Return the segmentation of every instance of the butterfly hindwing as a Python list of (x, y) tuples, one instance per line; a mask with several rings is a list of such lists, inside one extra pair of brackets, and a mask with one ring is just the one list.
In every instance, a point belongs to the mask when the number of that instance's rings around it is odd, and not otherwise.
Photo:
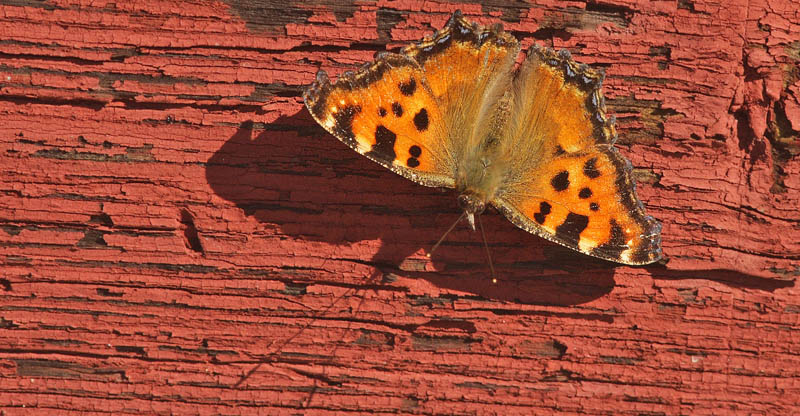
[(453, 187), (453, 176), (443, 140), (445, 136), (445, 125), (439, 106), (426, 83), (424, 74), (416, 61), (403, 55), (382, 53), (373, 62), (356, 71), (343, 73), (336, 83), (331, 83), (324, 71), (318, 72), (316, 81), (304, 92), (304, 100), (310, 112), (319, 124), (351, 148), (386, 167), (416, 182), (430, 186)]
[(552, 50), (534, 47), (515, 80), (515, 97), (506, 131), (505, 144), (518, 150), (508, 162), (510, 172), (508, 176), (515, 179), (505, 184), (504, 190), (493, 203), (517, 226), (555, 242), (593, 256), (628, 264), (645, 264), (661, 258), (660, 237), (660, 224), (647, 214), (636, 195), (630, 164), (613, 146), (616, 136), (614, 120), (606, 117), (601, 88), (602, 75), (573, 61), (567, 53), (556, 54)]
[(562, 155), (536, 170), (536, 178), (525, 184), (525, 190), (511, 190), (492, 202), (517, 226), (555, 242), (593, 256), (628, 264), (647, 264), (659, 259), (661, 255), (660, 242), (660, 225), (653, 217), (646, 215), (640, 201), (636, 197), (629, 163), (612, 147), (599, 145), (586, 151)]

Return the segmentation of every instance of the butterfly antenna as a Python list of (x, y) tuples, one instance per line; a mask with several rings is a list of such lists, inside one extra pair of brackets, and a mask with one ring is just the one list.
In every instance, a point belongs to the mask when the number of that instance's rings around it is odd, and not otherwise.
[(492, 283), (497, 283), (497, 280), (488, 244), (482, 223), (481, 217), (482, 216), (478, 215), (478, 222), (481, 232), (487, 257), (490, 270), (492, 279)]
[(467, 213), (465, 211), (449, 228), (442, 236), (426, 255), (429, 259), (430, 258), (432, 254), (444, 240), (446, 237), (464, 217)]

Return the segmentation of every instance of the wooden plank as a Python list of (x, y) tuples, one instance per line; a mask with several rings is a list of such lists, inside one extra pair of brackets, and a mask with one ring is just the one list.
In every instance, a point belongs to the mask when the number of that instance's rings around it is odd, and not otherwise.
[[(484, 5), (406, 1), (382, 3), (324, 1), (311, 6), (296, 2), (239, 0), (178, 2), (150, 0), (129, 3), (78, 0), (0, 1), (0, 407), (5, 414), (256, 414), (721, 414), (790, 414), (798, 412), (800, 296), (795, 286), (800, 265), (800, 13), (792, 1), (548, 1), (536, 5), (488, 1)], [(605, 92), (609, 111), (619, 119), (620, 151), (632, 160), (646, 209), (662, 222), (666, 263), (642, 268), (620, 267), (574, 253), (519, 230), (496, 213), (483, 217), (500, 280), (490, 283), (479, 236), (458, 228), (429, 261), (424, 255), (459, 213), (453, 194), (415, 185), (356, 154), (316, 125), (301, 104), (300, 94), (320, 68), (335, 76), (371, 59), (376, 51), (394, 50), (441, 27), (455, 8), (483, 24), (500, 22), (527, 47), (534, 42), (571, 51), (576, 59), (606, 70)]]

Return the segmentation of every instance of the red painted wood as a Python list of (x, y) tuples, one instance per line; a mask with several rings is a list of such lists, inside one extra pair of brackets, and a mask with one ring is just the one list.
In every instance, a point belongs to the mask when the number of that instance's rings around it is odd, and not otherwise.
[[(0, 1), (0, 410), (4, 414), (344, 414), (792, 414), (800, 410), (800, 298), (795, 281), (800, 272), (800, 16), (792, 1), (569, 2), (460, 4), (413, 1), (350, 4), (233, 0), (107, 2), (92, 0)], [(397, 48), (442, 26), (455, 7), (485, 24), (500, 21), (527, 46), (534, 41), (572, 51), (577, 59), (605, 69), (607, 103), (619, 121), (620, 149), (635, 165), (641, 199), (662, 223), (666, 264), (641, 268), (619, 267), (570, 252), (521, 231), (495, 213), (484, 218), (501, 281), (490, 284), (479, 237), (459, 228), (429, 261), (424, 254), (459, 213), (453, 195), (418, 186), (364, 159), (324, 132), (304, 111), (299, 95), (320, 67), (335, 75), (371, 59), (374, 52)]]

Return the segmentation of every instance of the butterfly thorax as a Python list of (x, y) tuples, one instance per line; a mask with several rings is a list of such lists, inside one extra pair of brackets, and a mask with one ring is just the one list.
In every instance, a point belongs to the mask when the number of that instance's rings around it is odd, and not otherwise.
[(500, 185), (500, 174), (496, 165), (491, 162), (492, 158), (486, 157), (488, 153), (484, 151), (482, 155), (468, 155), (460, 166), (456, 175), (456, 189), (459, 193), (458, 198), (459, 205), (466, 215), (471, 228), (475, 231), (474, 220), (475, 215), (480, 215), (495, 196)]
[(474, 107), (475, 117), (460, 118), (448, 129), (457, 137), (451, 137), (450, 142), (460, 144), (455, 146), (455, 182), (459, 204), (464, 211), (472, 229), (475, 230), (474, 216), (482, 213), (487, 205), (494, 199), (503, 182), (507, 166), (502, 157), (503, 149), (501, 141), (508, 120), (511, 96), (507, 91), (511, 79), (506, 76), (498, 76), (483, 89), (478, 84), (469, 90), (475, 92), (485, 89), (489, 91), (481, 94), (464, 94), (471, 98), (461, 101), (462, 106)]

